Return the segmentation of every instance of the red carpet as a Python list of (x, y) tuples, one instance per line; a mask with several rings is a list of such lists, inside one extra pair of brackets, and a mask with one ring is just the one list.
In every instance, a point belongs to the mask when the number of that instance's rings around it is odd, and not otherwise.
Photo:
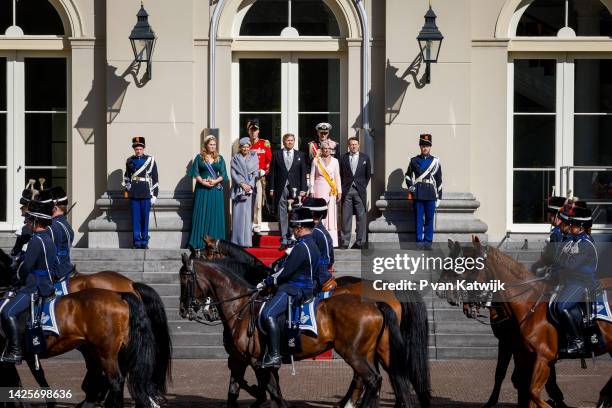
[[(284, 251), (278, 250), (280, 243), (280, 235), (253, 235), (253, 248), (247, 248), (247, 251), (258, 258), (265, 264), (269, 266), (270, 265), (284, 254)], [(332, 351), (330, 350), (323, 353), (314, 358), (316, 360), (328, 360), (332, 358)]]

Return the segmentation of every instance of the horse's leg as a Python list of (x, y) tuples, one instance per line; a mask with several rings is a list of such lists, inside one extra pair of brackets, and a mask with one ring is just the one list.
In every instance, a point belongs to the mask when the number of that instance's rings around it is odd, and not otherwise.
[(344, 397), (341, 400), (338, 405), (339, 407), (344, 408), (353, 408), (357, 406), (357, 402), (361, 396), (363, 389), (363, 383), (360, 377), (354, 374), (354, 375), (348, 390)]
[(536, 357), (529, 387), (529, 395), (530, 399), (529, 404), (529, 408), (535, 407), (540, 408), (552, 408), (541, 397), (541, 392), (548, 378), (550, 371), (550, 361), (542, 357)]
[(266, 402), (267, 399), (266, 392), (269, 388), (270, 384), (270, 379), (271, 375), (269, 370), (265, 369), (257, 368), (253, 367), (255, 372), (258, 383), (258, 389), (255, 403), (250, 406), (253, 407), (259, 407)]
[(482, 408), (487, 408), (496, 406), (498, 402), (501, 389), (504, 380), (512, 357), (512, 345), (508, 342), (500, 338), (498, 345), (498, 358), (495, 373), (495, 381), (493, 389), (487, 402)]
[(361, 399), (359, 405), (362, 408), (377, 407), (378, 391), (382, 382), (382, 378), (367, 360), (359, 358), (353, 358), (347, 359), (345, 356), (345, 361), (354, 369), (354, 377), (357, 376), (362, 379), (364, 391)]
[(278, 369), (269, 369), (270, 373), (269, 377), (268, 390), (270, 394), (272, 400), (276, 403), (279, 408), (287, 408), (288, 406), (282, 395), (278, 373)]
[(566, 408), (567, 406), (564, 402), (564, 396), (556, 381), (556, 369), (554, 364), (550, 368), (550, 373), (547, 381), (545, 385), (545, 388), (550, 398), (548, 403), (556, 408)]
[(246, 383), (244, 380), (244, 376), (247, 366), (236, 358), (230, 355), (228, 359), (228, 367), (230, 371), (230, 381), (229, 385), (228, 394), (227, 407), (230, 408), (238, 407), (237, 401), (240, 393), (241, 385)]
[(81, 386), (81, 389), (85, 392), (86, 398), (81, 404), (82, 408), (92, 407), (99, 403), (103, 402), (109, 390), (108, 378), (104, 375), (97, 356), (93, 353), (85, 346), (78, 348), (84, 358), (87, 371)]
[[(32, 358), (27, 358), (26, 361), (31, 372), (35, 380), (40, 387), (49, 388), (49, 385), (46, 378), (42, 365), (40, 363), (37, 370), (35, 362)], [(46, 406), (51, 408), (56, 406), (56, 402), (53, 398), (46, 400)]]
[(125, 379), (119, 367), (117, 359), (115, 358), (106, 357), (101, 359), (100, 362), (101, 367), (105, 374), (108, 380), (110, 389), (105, 400), (105, 407), (118, 407), (120, 408), (124, 406), (124, 385)]
[[(600, 398), (598, 402), (597, 408), (611, 408), (612, 406), (612, 378), (611, 376), (607, 383), (602, 389), (600, 392)], [(611, 355), (612, 357), (612, 352)]]

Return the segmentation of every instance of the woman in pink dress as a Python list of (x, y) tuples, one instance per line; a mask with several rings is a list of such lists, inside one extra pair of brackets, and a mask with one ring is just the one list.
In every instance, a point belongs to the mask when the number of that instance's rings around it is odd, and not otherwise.
[(341, 183), (339, 169), (339, 163), (337, 159), (331, 156), (331, 146), (326, 142), (322, 142), (320, 148), (320, 156), (314, 158), (311, 167), (310, 179), (312, 186), (311, 196), (319, 198), (324, 198), (328, 203), (328, 213), (326, 218), (321, 221), (328, 231), (332, 238), (334, 247), (338, 247), (338, 223), (337, 204), (341, 198)]

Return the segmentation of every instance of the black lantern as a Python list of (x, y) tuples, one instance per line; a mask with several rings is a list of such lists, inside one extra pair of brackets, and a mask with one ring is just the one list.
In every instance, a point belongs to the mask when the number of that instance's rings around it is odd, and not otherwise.
[(426, 65), (426, 83), (430, 83), (430, 63), (437, 63), (443, 37), (436, 24), (436, 15), (430, 5), (429, 9), (425, 15), (425, 23), (417, 37), (422, 58)]
[(155, 34), (148, 22), (148, 14), (141, 2), (141, 7), (137, 15), (137, 22), (132, 31), (129, 38), (131, 42), (135, 60), (137, 62), (147, 64), (147, 76), (150, 81), (152, 74), (152, 55), (156, 40)]

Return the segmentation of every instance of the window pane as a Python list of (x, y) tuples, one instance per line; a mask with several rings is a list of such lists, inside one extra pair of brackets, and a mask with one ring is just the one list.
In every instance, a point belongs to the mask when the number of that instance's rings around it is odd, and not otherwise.
[(547, 112), (552, 113), (556, 111), (556, 60), (514, 60), (514, 112)]
[(545, 199), (551, 194), (554, 183), (554, 170), (549, 171), (514, 171), (513, 196), (513, 223), (541, 223), (546, 222), (545, 215)]
[(340, 63), (338, 59), (299, 59), (299, 108), (300, 112), (340, 112)]
[(282, 145), (281, 142), (281, 114), (260, 114), (256, 115), (246, 114), (240, 114), (240, 138), (249, 136), (246, 127), (247, 121), (256, 117), (260, 122), (260, 138), (270, 141), (272, 150), (280, 149)]
[(588, 202), (589, 206), (593, 211), (593, 216), (594, 224), (612, 224), (612, 205), (607, 203), (612, 202), (612, 171), (576, 171), (574, 174), (574, 190), (573, 194)]
[(283, 28), (288, 27), (288, 4), (287, 0), (258, 0), (250, 7), (243, 20), (240, 30), (240, 36), (279, 36)]
[(7, 74), (6, 70), (7, 58), (0, 58), (0, 111), (7, 111)]
[(612, 60), (591, 60), (577, 59), (575, 62), (575, 112), (582, 113), (612, 113), (612, 77), (610, 74), (612, 71)]
[[(64, 29), (63, 24), (59, 15), (53, 6), (46, 0), (19, 0), (17, 3), (17, 25), (22, 28), (26, 35), (64, 35)], [(7, 2), (10, 0), (1, 0)]]
[(67, 190), (67, 186), (66, 169), (26, 169), (25, 173), (25, 177), (23, 181), (24, 185), (26, 185), (29, 179), (35, 179), (38, 184), (40, 177), (45, 179), (44, 185), (46, 189), (53, 186), (59, 186), (63, 187), (66, 192)]
[(569, 26), (572, 27), (578, 36), (612, 36), (612, 16), (601, 0), (570, 0), (569, 19)]
[[(299, 128), (298, 132), (299, 142), (299, 149), (307, 155), (308, 155), (308, 143), (318, 138), (315, 128), (316, 125), (321, 122), (329, 122), (332, 126), (329, 138), (337, 142), (340, 142), (339, 132), (340, 126), (340, 114), (299, 114)], [(337, 151), (341, 151), (338, 148)]]
[(26, 111), (65, 111), (67, 106), (66, 65), (66, 60), (63, 58), (25, 58), (25, 107)]
[(65, 166), (67, 162), (67, 141), (66, 114), (50, 114), (30, 113), (25, 115), (25, 162), (27, 166)]
[(527, 9), (521, 17), (517, 27), (516, 36), (556, 36), (558, 32), (565, 24), (565, 2), (562, 0), (535, 0)]
[(574, 118), (574, 164), (584, 166), (612, 166), (612, 116), (596, 116), (576, 115)]
[(7, 205), (6, 207), (7, 199), (7, 169), (0, 169), (0, 221), (7, 221)]
[(279, 112), (281, 109), (281, 59), (240, 59), (240, 111), (245, 112), (265, 112), (272, 111)]
[(7, 28), (12, 25), (12, 1), (6, 0), (0, 0), (0, 35), (4, 35)]
[(340, 36), (338, 24), (334, 15), (326, 4), (321, 0), (292, 0), (292, 26), (296, 28), (298, 32), (301, 36)]
[[(7, 137), (6, 139), (7, 131), (7, 113), (0, 113), (0, 166), (5, 166), (7, 163)], [(0, 183), (4, 182), (1, 178)]]
[(531, 116), (515, 115), (514, 120), (514, 158), (513, 162), (515, 168), (554, 167), (555, 163), (555, 115), (541, 116)]

